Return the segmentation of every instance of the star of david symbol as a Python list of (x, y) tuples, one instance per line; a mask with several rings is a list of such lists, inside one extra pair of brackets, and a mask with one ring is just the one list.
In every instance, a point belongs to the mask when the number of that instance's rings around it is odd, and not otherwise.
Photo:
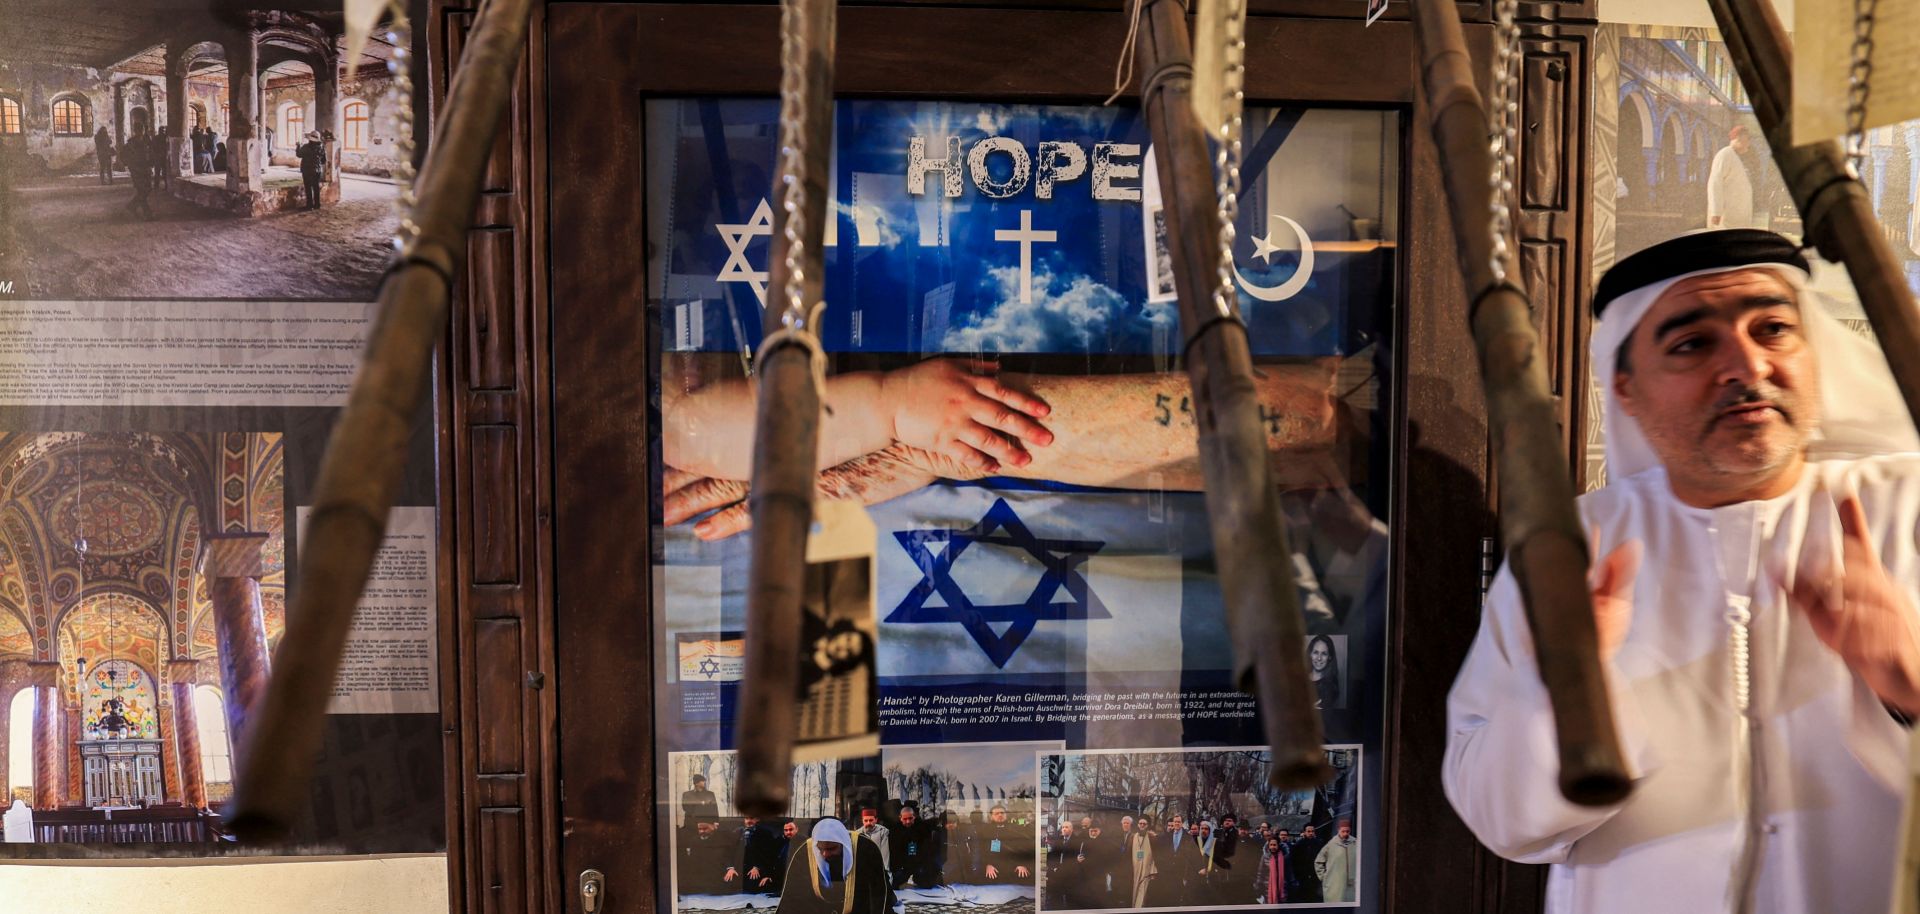
[(703, 675), (710, 680), (720, 672), (719, 665), (710, 657), (700, 659), (697, 669), (697, 672)]
[(753, 237), (771, 237), (773, 230), (771, 211), (768, 200), (762, 197), (749, 222), (742, 224), (716, 224), (715, 228), (721, 235), (729, 250), (729, 256), (715, 280), (723, 283), (736, 282), (748, 283), (760, 305), (765, 307), (768, 272), (764, 270), (754, 271), (748, 262), (747, 247)]
[[(997, 499), (978, 523), (969, 528), (902, 531), (893, 534), (922, 571), (923, 577), (884, 621), (892, 624), (960, 624), (998, 668), (1003, 668), (1040, 622), (1113, 618), (1083, 576), (1081, 566), (1105, 545), (1102, 541), (1040, 539), (1031, 532), (1004, 499)], [(975, 604), (950, 575), (955, 561), (975, 542), (1017, 548), (1036, 559), (1045, 569), (1038, 583), (1022, 604)], [(927, 599), (938, 592), (946, 606), (927, 606)], [(1011, 623), (1004, 632), (996, 635), (989, 623)], [(1056, 595), (1064, 589), (1069, 600), (1055, 603)]]

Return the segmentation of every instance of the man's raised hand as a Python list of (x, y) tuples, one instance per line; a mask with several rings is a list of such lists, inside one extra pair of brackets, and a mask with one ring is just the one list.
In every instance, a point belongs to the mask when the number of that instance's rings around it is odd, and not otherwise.
[(1051, 411), (1043, 400), (1003, 384), (997, 377), (998, 364), (988, 360), (937, 358), (889, 373), (881, 380), (882, 407), (891, 415), (893, 438), (907, 444), (944, 454), (968, 467), (988, 473), (998, 472), (1002, 466), (1025, 466), (1033, 460), (1026, 447), (1051, 445), (1054, 435), (1038, 421)]
[(1837, 501), (1841, 551), (1839, 567), (1822, 570), (1801, 566), (1789, 588), (1777, 568), (1773, 575), (1791, 604), (1806, 615), (1816, 636), (1857, 673), (1883, 702), (1905, 713), (1920, 712), (1920, 622), (1911, 598), (1891, 579), (1880, 559), (1858, 496), (1850, 495)]
[[(1639, 540), (1631, 539), (1621, 543), (1595, 564), (1590, 574), (1590, 580), (1601, 661), (1611, 661), (1623, 644), (1631, 624), (1633, 609), (1631, 600), (1644, 549)], [(1590, 546), (1597, 553), (1601, 531), (1595, 526), (1590, 528)]]

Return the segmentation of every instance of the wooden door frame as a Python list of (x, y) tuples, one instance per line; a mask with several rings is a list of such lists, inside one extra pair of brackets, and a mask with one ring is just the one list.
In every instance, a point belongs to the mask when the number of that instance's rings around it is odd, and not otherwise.
[[(610, 874), (609, 911), (650, 913), (657, 902), (652, 701), (619, 708), (590, 686), (595, 671), (622, 670), (626, 682), (652, 682), (650, 452), (658, 415), (647, 394), (650, 345), (646, 300), (643, 99), (653, 95), (772, 95), (777, 85), (777, 9), (768, 5), (550, 2), (534, 55), (536, 120), (534, 222), (548, 233), (536, 255), (548, 272), (534, 302), (550, 328), (552, 481), (551, 568), (556, 699), (558, 852), (544, 896), (547, 911), (576, 911), (574, 875), (590, 866)], [(1538, 910), (1541, 874), (1487, 854), (1449, 809), (1440, 791), (1446, 693), (1477, 627), (1481, 537), (1492, 536), (1485, 415), (1435, 155), (1418, 91), (1412, 28), (1404, 21), (1384, 21), (1363, 32), (1358, 19), (1257, 16), (1250, 25), (1250, 100), (1392, 107), (1401, 111), (1402, 194), (1395, 365), (1392, 571), (1384, 738), (1387, 794), (1373, 839), (1387, 841), (1386, 910), (1447, 912)], [(1103, 54), (1061, 51), (1052, 36), (1072, 34), (1076, 48), (1119, 48), (1126, 21), (1112, 9), (843, 5), (839, 19), (837, 91), (854, 96), (1097, 104), (1111, 89), (1112, 61)], [(1579, 164), (1568, 218), (1533, 215), (1558, 227), (1571, 265), (1585, 260), (1583, 116), (1573, 126)], [(1585, 270), (1575, 267), (1547, 302), (1584, 301)], [(1468, 23), (1468, 42), (1483, 60), (1491, 30), (1482, 23)], [(1354, 72), (1356, 46), (1383, 62), (1406, 62)], [(1577, 398), (1569, 398), (1568, 423), (1578, 428)], [(1538, 9), (1581, 13), (1588, 3)], [(1554, 37), (1579, 30), (1549, 23)], [(1299, 0), (1319, 12), (1324, 0)]]

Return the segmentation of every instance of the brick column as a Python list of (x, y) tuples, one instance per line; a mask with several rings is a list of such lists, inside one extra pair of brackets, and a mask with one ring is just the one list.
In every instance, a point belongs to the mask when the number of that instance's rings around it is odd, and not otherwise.
[(252, 192), (262, 190), (261, 162), (255, 148), (260, 105), (258, 86), (259, 54), (256, 36), (248, 29), (230, 35), (223, 39), (228, 62), (231, 117), (229, 125), (227, 189), (234, 192)]
[(327, 166), (324, 180), (331, 185), (337, 185), (340, 179), (340, 154), (342, 143), (339, 134), (338, 114), (339, 56), (329, 46), (328, 52), (316, 56), (312, 64), (315, 75), (315, 125), (312, 129), (321, 131), (324, 139), (332, 133), (332, 139), (326, 142)]
[(202, 572), (208, 581), (212, 604), (230, 740), (237, 746), (243, 744), (250, 708), (267, 687), (270, 666), (259, 579), (264, 570), (263, 547), (267, 533), (215, 533), (204, 538), (207, 546)]
[(167, 97), (167, 129), (168, 156), (163, 166), (174, 176), (191, 173), (190, 165), (183, 169), (188, 162), (191, 151), (187, 141), (188, 120), (187, 111), (186, 64), (180, 57), (174, 44), (166, 44), (161, 47), (165, 55), (164, 74)]
[(174, 747), (180, 774), (178, 785), (179, 795), (187, 806), (194, 808), (207, 807), (202, 758), (197, 727), (197, 713), (194, 703), (194, 689), (197, 683), (198, 664), (190, 660), (176, 660), (171, 662), (173, 721), (173, 739), (167, 744)]
[(65, 746), (62, 738), (64, 711), (59, 684), (60, 670), (57, 663), (49, 661), (31, 662), (35, 703), (32, 743), (34, 774), (34, 809), (55, 809), (62, 805), (64, 794)]

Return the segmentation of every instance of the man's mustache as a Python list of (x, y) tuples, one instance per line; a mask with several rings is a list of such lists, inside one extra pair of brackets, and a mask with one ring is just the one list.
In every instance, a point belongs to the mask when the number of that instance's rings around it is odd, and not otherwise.
[(1778, 389), (1771, 385), (1753, 386), (1742, 385), (1729, 391), (1716, 400), (1709, 426), (1716, 424), (1727, 415), (1730, 410), (1757, 405), (1763, 405), (1778, 411), (1790, 425), (1794, 423), (1793, 413), (1783, 405)]

